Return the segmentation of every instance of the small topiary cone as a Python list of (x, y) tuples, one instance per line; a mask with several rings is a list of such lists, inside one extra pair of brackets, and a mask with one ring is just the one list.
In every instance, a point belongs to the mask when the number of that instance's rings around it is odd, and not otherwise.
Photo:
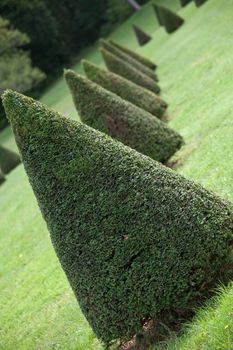
[(155, 70), (157, 67), (157, 65), (148, 59), (143, 56), (142, 56), (135, 52), (111, 40), (109, 40), (110, 44), (111, 44), (117, 48), (130, 56), (142, 64), (143, 64), (149, 68), (153, 70)]
[(163, 23), (160, 17), (160, 15), (159, 10), (157, 5), (153, 4), (153, 8), (156, 15), (157, 20), (159, 25), (162, 26), (163, 26)]
[(152, 37), (143, 31), (138, 27), (135, 25), (133, 25), (133, 29), (139, 45), (142, 46), (143, 46), (149, 42), (152, 38)]
[(92, 127), (109, 135), (114, 138), (144, 154), (156, 160), (164, 163), (180, 148), (183, 143), (182, 137), (177, 133), (171, 129), (164, 123), (147, 112), (128, 102), (122, 99), (116, 95), (106, 90), (82, 76), (77, 74), (68, 69), (65, 73), (65, 78), (70, 89), (76, 107), (82, 121)]
[(19, 155), (14, 152), (0, 145), (0, 167), (4, 174), (6, 174), (10, 173), (13, 169), (19, 165), (21, 161)]
[(194, 0), (197, 7), (199, 7), (204, 4), (207, 0)]
[(179, 16), (167, 8), (162, 6), (154, 5), (154, 8), (161, 24), (162, 25), (163, 25), (168, 33), (171, 33), (175, 31), (184, 23), (184, 19)]
[(100, 39), (100, 41), (101, 47), (109, 52), (123, 60), (125, 62), (131, 65), (136, 69), (146, 75), (152, 79), (157, 82), (158, 80), (157, 75), (150, 69), (123, 52), (108, 42), (102, 39)]
[(218, 282), (224, 276), (231, 252), (230, 245), (232, 238), (232, 208), (218, 197), (171, 170), (77, 121), (70, 120), (47, 108), (40, 103), (16, 93), (8, 91), (2, 96), (6, 114), (10, 120), (18, 147), (22, 156), (23, 163), (44, 218), (47, 223), (55, 250), (83, 312), (97, 336), (107, 343), (117, 339), (127, 338), (142, 331), (143, 323), (151, 317), (158, 323), (162, 322), (169, 326), (169, 321), (192, 309)]
[(163, 117), (166, 110), (168, 106), (162, 99), (150, 91), (118, 75), (100, 68), (96, 65), (84, 60), (82, 62), (84, 70), (88, 78), (105, 89), (110, 91), (114, 93), (125, 100), (126, 100), (147, 111), (152, 114), (161, 119)]
[(181, 6), (184, 7), (193, 0), (180, 0)]
[(1, 170), (0, 171), (0, 185), (2, 185), (5, 181), (6, 180)]
[(100, 49), (100, 51), (107, 67), (110, 71), (123, 77), (155, 93), (155, 94), (159, 94), (160, 90), (160, 88), (156, 82), (141, 72), (136, 69), (132, 66), (123, 60), (116, 56), (112, 54), (108, 51), (104, 49)]

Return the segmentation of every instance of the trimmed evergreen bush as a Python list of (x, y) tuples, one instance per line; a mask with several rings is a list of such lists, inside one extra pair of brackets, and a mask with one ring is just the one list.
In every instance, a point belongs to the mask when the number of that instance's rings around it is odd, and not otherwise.
[(152, 7), (153, 5), (154, 12), (155, 12), (158, 23), (160, 26), (163, 26), (163, 23), (160, 17), (159, 10), (157, 5), (153, 4)]
[(207, 0), (194, 0), (197, 7), (199, 7), (204, 4)]
[(1, 185), (5, 182), (5, 178), (0, 168), (0, 185)]
[(153, 5), (157, 16), (158, 21), (160, 22), (162, 26), (164, 26), (167, 32), (167, 33), (171, 33), (175, 31), (184, 23), (184, 19), (179, 16), (175, 13), (173, 12), (169, 9), (165, 7), (156, 5), (155, 4)]
[(149, 112), (159, 118), (162, 118), (165, 112), (168, 105), (159, 97), (150, 91), (118, 75), (100, 68), (96, 65), (83, 59), (82, 64), (87, 77), (95, 83), (112, 92), (124, 99)]
[(152, 38), (152, 37), (140, 29), (138, 26), (134, 25), (133, 24), (133, 29), (139, 45), (142, 46), (143, 46), (149, 42)]
[(0, 167), (4, 174), (6, 174), (10, 173), (13, 169), (19, 165), (21, 161), (19, 155), (14, 152), (0, 145)]
[(193, 0), (180, 0), (181, 6), (184, 7), (185, 6)]
[(151, 317), (159, 323), (162, 317), (164, 323), (168, 323), (172, 313), (185, 311), (217, 284), (229, 259), (233, 220), (232, 208), (224, 201), (199, 185), (187, 180), (180, 175), (101, 133), (81, 123), (66, 118), (27, 97), (10, 91), (4, 94), (3, 101), (7, 115), (10, 120), (26, 171), (43, 215), (47, 223), (56, 252), (82, 310), (97, 336), (107, 343), (118, 338), (129, 337), (141, 331), (143, 323)]
[(148, 59), (143, 56), (142, 56), (135, 52), (111, 40), (108, 42), (120, 50), (124, 52), (133, 58), (146, 66), (151, 69), (154, 70), (157, 68), (157, 65)]
[(150, 69), (127, 54), (123, 52), (108, 42), (102, 39), (100, 39), (100, 41), (101, 47), (109, 52), (123, 60), (125, 62), (131, 65), (135, 68), (151, 78), (152, 79), (157, 82), (158, 80), (157, 75)]
[(155, 94), (159, 94), (161, 89), (160, 88), (156, 82), (149, 77), (147, 76), (143, 73), (139, 71), (131, 65), (126, 62), (108, 51), (104, 49), (100, 49), (100, 51), (107, 67), (110, 71), (123, 77), (133, 82), (138, 85), (143, 87), (155, 93)]
[(171, 129), (164, 123), (149, 113), (126, 101), (114, 94), (106, 90), (84, 77), (68, 69), (65, 73), (65, 78), (70, 89), (76, 107), (82, 121), (88, 125), (113, 137), (125, 144), (150, 157), (156, 160), (164, 163), (181, 147), (183, 140), (181, 136)]

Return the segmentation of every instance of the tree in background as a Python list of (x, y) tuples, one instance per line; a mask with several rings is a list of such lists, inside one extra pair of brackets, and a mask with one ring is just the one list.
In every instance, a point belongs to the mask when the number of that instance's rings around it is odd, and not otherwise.
[(56, 20), (44, 0), (0, 0), (0, 12), (2, 16), (10, 20), (11, 23), (17, 28), (28, 35), (30, 39), (30, 49), (31, 51), (33, 64), (38, 67), (49, 76), (52, 75), (61, 68), (62, 64), (68, 60), (66, 52), (62, 46), (60, 40), (60, 36)]
[[(0, 17), (0, 87), (0, 95), (5, 89), (10, 88), (22, 92), (28, 92), (37, 87), (40, 82), (42, 82), (45, 77), (45, 74), (41, 72), (38, 68), (32, 67), (32, 64), (29, 52), (24, 50), (23, 48), (30, 43), (29, 37), (25, 34), (16, 29), (11, 28), (9, 21)], [(0, 129), (6, 125), (6, 119), (1, 117), (0, 125)]]

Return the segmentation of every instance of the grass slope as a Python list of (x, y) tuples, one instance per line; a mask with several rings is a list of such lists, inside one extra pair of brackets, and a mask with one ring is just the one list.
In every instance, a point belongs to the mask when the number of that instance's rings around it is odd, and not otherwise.
[[(136, 23), (151, 34), (154, 40), (138, 51), (159, 64), (158, 72), (163, 93), (162, 97), (170, 103), (169, 113), (171, 117), (170, 125), (178, 131), (186, 139), (186, 144), (179, 154), (180, 166), (177, 171), (200, 183), (207, 188), (214, 191), (224, 198), (233, 201), (233, 173), (232, 169), (233, 127), (232, 77), (233, 59), (231, 47), (233, 43), (232, 28), (233, 3), (228, 0), (210, 0), (198, 10), (192, 2), (179, 12), (187, 20), (183, 27), (170, 36), (161, 28), (157, 30), (158, 25), (149, 4), (112, 34), (112, 38), (136, 50), (137, 46), (131, 27), (131, 23)], [(52, 248), (46, 226), (43, 221), (24, 171), (22, 164), (9, 175), (5, 184), (0, 187), (0, 244), (2, 253), (0, 259), (0, 348), (4, 350), (16, 349), (21, 350), (31, 349), (102, 350), (101, 346), (92, 333), (80, 310)], [(233, 350), (233, 286), (229, 286), (221, 295), (218, 301), (202, 310), (199, 316), (181, 338), (170, 342), (168, 350)], [(73, 118), (77, 118), (67, 87), (62, 78), (42, 96), (42, 101), (57, 110)], [(103, 66), (95, 45), (83, 52), (81, 56)], [(0, 136), (0, 142), (12, 149), (16, 149), (10, 130), (6, 129)], [(177, 10), (179, 6), (178, 0), (162, 0), (156, 1)], [(78, 62), (73, 68), (77, 71), (83, 72)]]

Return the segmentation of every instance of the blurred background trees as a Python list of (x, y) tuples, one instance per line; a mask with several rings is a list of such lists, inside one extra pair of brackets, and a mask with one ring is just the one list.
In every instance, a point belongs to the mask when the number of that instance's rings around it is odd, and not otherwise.
[[(15, 0), (0, 0), (0, 14), (1, 18), (0, 27), (1, 34), (0, 65), (0, 74), (1, 80), (0, 93), (6, 88), (12, 88), (18, 91), (30, 94), (31, 92), (40, 91), (62, 72), (63, 67), (71, 61), (79, 51), (82, 48), (97, 40), (101, 36), (105, 36), (116, 26), (123, 21), (135, 11), (127, 0)], [(136, 0), (141, 5), (149, 0)]]

